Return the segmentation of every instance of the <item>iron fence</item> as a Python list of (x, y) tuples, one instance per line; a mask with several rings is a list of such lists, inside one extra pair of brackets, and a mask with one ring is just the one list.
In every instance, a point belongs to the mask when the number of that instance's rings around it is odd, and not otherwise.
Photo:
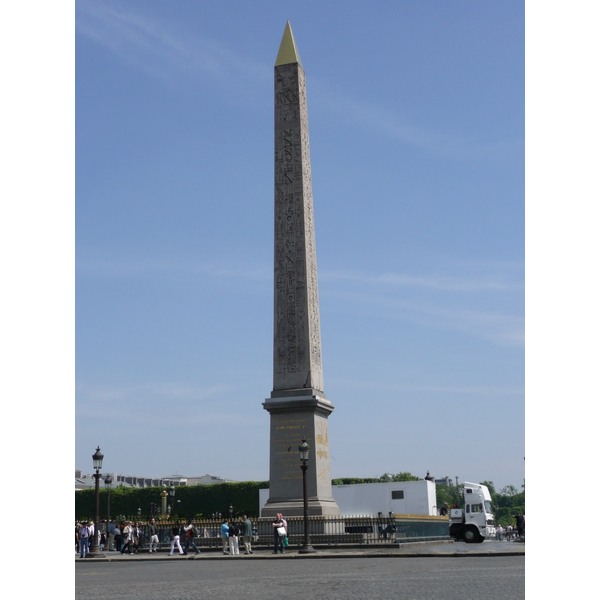
[[(364, 546), (389, 545), (412, 541), (449, 538), (448, 517), (438, 517), (398, 515), (366, 516), (349, 516), (327, 517), (313, 516), (308, 519), (310, 539), (313, 546)], [(192, 520), (192, 524), (196, 527), (198, 535), (194, 537), (194, 543), (200, 548), (222, 548), (221, 530), (222, 520)], [(252, 541), (254, 546), (272, 546), (274, 542), (274, 530), (271, 518), (252, 519), (253, 531)], [(173, 527), (178, 526), (180, 531), (188, 522), (159, 518), (156, 522), (160, 548), (170, 548)], [(301, 547), (304, 542), (304, 521), (302, 517), (287, 517), (288, 542), (291, 547)], [(141, 527), (140, 548), (149, 548), (149, 535), (148, 522), (142, 520)], [(241, 520), (233, 520), (241, 530)], [(185, 536), (182, 531), (181, 544), (185, 543)]]

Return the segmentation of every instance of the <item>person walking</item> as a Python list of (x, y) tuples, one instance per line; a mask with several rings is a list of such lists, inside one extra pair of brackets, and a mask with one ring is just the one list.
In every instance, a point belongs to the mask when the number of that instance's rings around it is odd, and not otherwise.
[(172, 530), (172, 537), (173, 535), (169, 556), (173, 556), (175, 546), (177, 546), (180, 555), (183, 555), (184, 553), (180, 543), (180, 535), (179, 533), (180, 529), (178, 525), (173, 525)]
[[(158, 543), (159, 545), (158, 530), (153, 517), (150, 522), (148, 529), (150, 544), (149, 549), (149, 553), (157, 553)], [(153, 543), (155, 546), (153, 550)]]
[(229, 541), (230, 555), (239, 555), (239, 542), (238, 538), (239, 534), (239, 530), (237, 526), (233, 520), (229, 525)]
[(138, 553), (141, 541), (141, 534), (140, 523), (138, 522), (132, 527), (133, 537), (133, 553), (136, 554)]
[(186, 538), (184, 550), (184, 554), (188, 555), (187, 554), (188, 549), (191, 545), (195, 551), (196, 555), (200, 553), (200, 551), (197, 547), (193, 539), (197, 536), (197, 532), (196, 528), (192, 523), (190, 518), (187, 525), (184, 529)]
[(247, 515), (243, 515), (244, 520), (242, 525), (242, 529), (243, 541), (245, 550), (244, 554), (254, 554), (251, 547), (252, 535), (252, 524)]
[(229, 529), (228, 520), (225, 518), (223, 521), (220, 532), (223, 546), (223, 554), (225, 555), (229, 553), (229, 545), (228, 541), (229, 533)]
[(89, 530), (88, 525), (84, 524), (79, 528), (79, 533), (80, 558), (85, 558), (89, 553)]

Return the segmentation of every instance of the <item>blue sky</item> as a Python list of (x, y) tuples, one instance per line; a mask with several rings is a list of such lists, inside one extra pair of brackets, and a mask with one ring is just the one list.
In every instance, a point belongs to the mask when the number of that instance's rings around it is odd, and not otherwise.
[(108, 471), (149, 476), (214, 474), (234, 479), (268, 479), (269, 417), (260, 404), (272, 390), (273, 135), (273, 66), (286, 21), (290, 21), (307, 77), (307, 86), (325, 391), (336, 407), (329, 422), (332, 477), (372, 476), (401, 471), (520, 486), (524, 477), (525, 313), (525, 195), (524, 6), (522, 2), (318, 2), (76, 2), (76, 225), (76, 400), (75, 467), (90, 472), (92, 452), (100, 444)]

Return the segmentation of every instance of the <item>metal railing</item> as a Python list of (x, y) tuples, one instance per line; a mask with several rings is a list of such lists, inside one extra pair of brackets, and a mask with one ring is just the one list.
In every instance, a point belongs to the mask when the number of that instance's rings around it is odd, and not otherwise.
[[(432, 517), (417, 515), (386, 515), (366, 516), (347, 516), (331, 517), (311, 516), (308, 521), (310, 538), (313, 546), (342, 546), (346, 545), (373, 546), (389, 545), (412, 541), (422, 541), (434, 539), (448, 539), (448, 517)], [(221, 530), (222, 520), (191, 520), (198, 533), (193, 542), (200, 548), (215, 549), (222, 547)], [(252, 519), (253, 531), (252, 541), (254, 546), (272, 546), (274, 542), (274, 531), (271, 518)], [(304, 542), (304, 522), (302, 517), (287, 517), (288, 542), (291, 547), (301, 547)], [(158, 519), (156, 523), (159, 540), (159, 548), (170, 548), (172, 537), (172, 528), (177, 524), (181, 529), (186, 523), (170, 519)], [(142, 520), (141, 527), (140, 548), (149, 548), (148, 522)], [(241, 520), (234, 520), (241, 530)], [(185, 538), (182, 534), (181, 545), (185, 544)]]

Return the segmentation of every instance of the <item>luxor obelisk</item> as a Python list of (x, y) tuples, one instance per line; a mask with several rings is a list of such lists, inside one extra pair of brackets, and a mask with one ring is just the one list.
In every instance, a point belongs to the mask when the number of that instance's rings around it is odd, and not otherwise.
[(303, 514), (303, 489), (298, 448), (304, 435), (311, 448), (307, 478), (309, 515), (338, 515), (340, 511), (332, 496), (328, 431), (328, 417), (335, 408), (324, 394), (321, 355), (320, 327), (309, 140), (305, 76), (290, 26), (287, 22), (275, 65), (275, 245), (274, 272), (274, 363), (273, 390), (262, 406), (270, 413), (270, 485), (269, 500), (261, 512), (261, 516), (272, 516), (278, 512), (291, 516)]

